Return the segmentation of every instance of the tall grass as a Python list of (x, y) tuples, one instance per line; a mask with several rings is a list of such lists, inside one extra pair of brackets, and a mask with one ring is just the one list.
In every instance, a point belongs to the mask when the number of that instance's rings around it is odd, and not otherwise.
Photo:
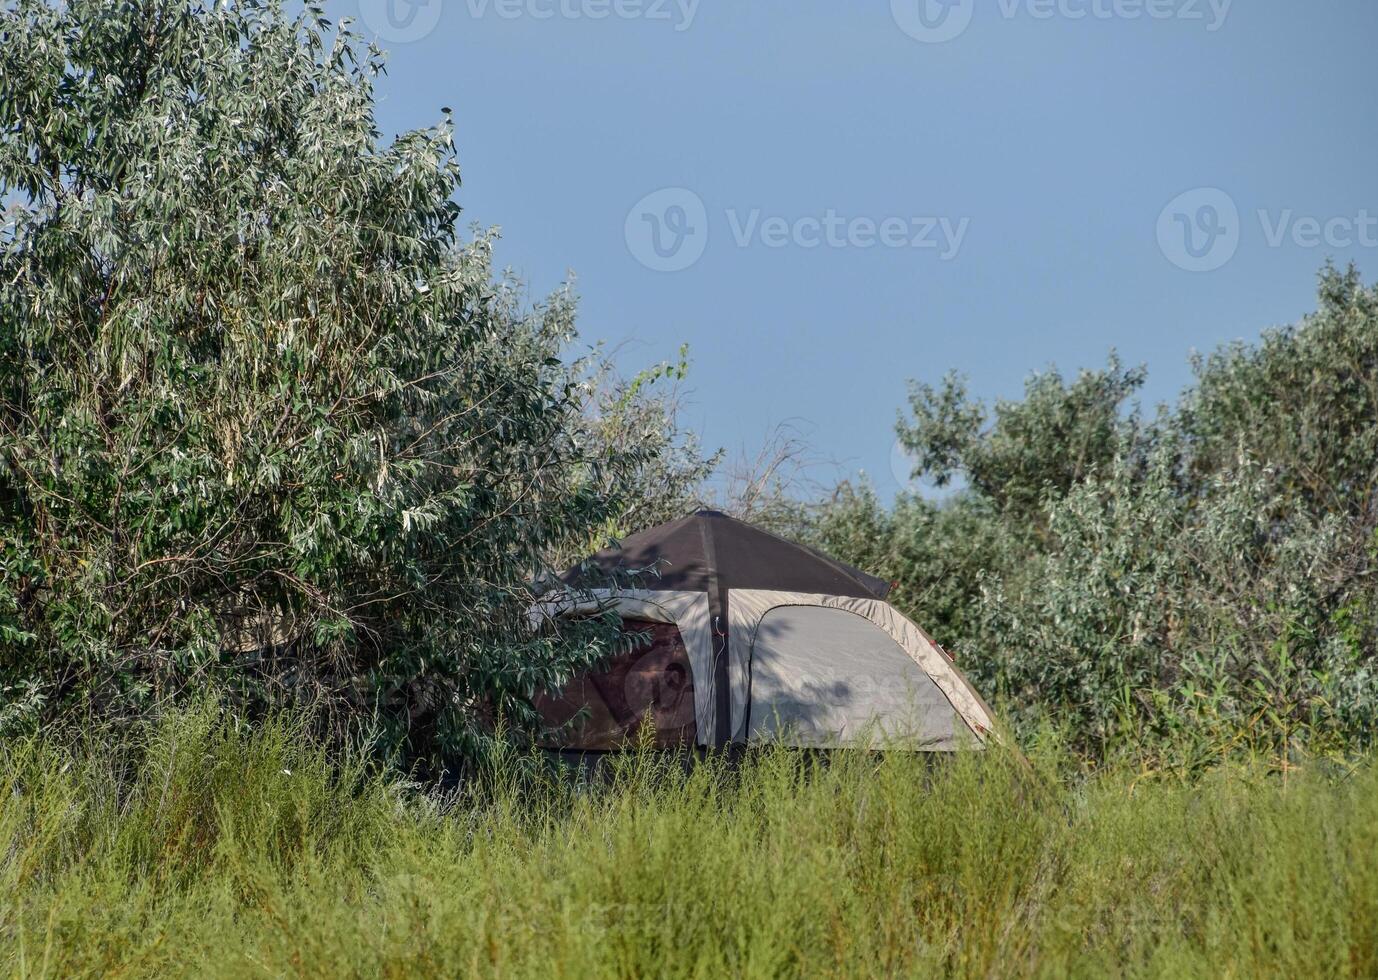
[(475, 975), (561, 977), (876, 975), (1030, 976), (1372, 976), (1378, 973), (1378, 772), (1304, 767), (1281, 777), (1243, 765), (1184, 780), (1125, 770), (1069, 779), (1054, 747), (1033, 752), (1033, 771), (999, 751), (947, 759), (843, 754), (828, 761), (771, 751), (732, 771), (710, 762), (687, 771), (648, 754), (629, 757), (600, 781), (557, 781), (516, 763), (502, 767), (482, 788), (444, 798), (386, 782), (360, 765), (328, 761), (287, 721), (245, 733), (202, 710), (167, 719), (139, 744), (60, 749), (29, 741), (0, 748), (0, 960), (14, 975), (435, 976)]

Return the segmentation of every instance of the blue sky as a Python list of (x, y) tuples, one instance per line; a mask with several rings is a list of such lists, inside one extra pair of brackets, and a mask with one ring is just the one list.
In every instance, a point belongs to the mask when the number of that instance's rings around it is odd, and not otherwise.
[(1016, 396), (1031, 369), (1101, 365), (1110, 347), (1151, 370), (1145, 401), (1169, 400), (1189, 378), (1188, 354), (1298, 318), (1313, 307), (1315, 275), (1325, 261), (1356, 262), (1370, 281), (1378, 277), (1378, 5), (1372, 0), (753, 0), (347, 0), (334, 7), (391, 52), (378, 118), (387, 133), (436, 122), (441, 105), (455, 109), (466, 220), (503, 228), (498, 256), (542, 295), (576, 273), (584, 337), (619, 344), (627, 368), (671, 358), (685, 341), (692, 347), (687, 420), (711, 445), (751, 451), (782, 421), (802, 426), (815, 450), (850, 474), (864, 470), (886, 497), (897, 490), (893, 426), (910, 378), (934, 381), (956, 368), (984, 398)]

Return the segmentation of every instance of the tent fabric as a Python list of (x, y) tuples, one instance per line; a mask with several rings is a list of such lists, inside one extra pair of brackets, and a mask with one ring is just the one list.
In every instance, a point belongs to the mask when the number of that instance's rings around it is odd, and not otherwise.
[(824, 606), (780, 605), (765, 613), (756, 627), (749, 656), (751, 669), (744, 738), (746, 742), (773, 741), (800, 747), (861, 743), (864, 738), (882, 744), (902, 744), (917, 750), (950, 751), (975, 742), (970, 730), (926, 671), (883, 629), (853, 611)]
[[(807, 738), (821, 740), (824, 730), (847, 738), (862, 728), (863, 716), (888, 730), (899, 724), (902, 700), (922, 711), (910, 714), (908, 734), (933, 746), (951, 748), (960, 743), (982, 744), (994, 727), (992, 714), (940, 647), (885, 600), (890, 588), (884, 580), (714, 511), (701, 512), (626, 537), (620, 547), (602, 550), (561, 576), (562, 587), (532, 607), (533, 622), (612, 609), (625, 619), (670, 624), (678, 629), (691, 670), (696, 740), (703, 745), (743, 744), (763, 725), (753, 708), (753, 645), (760, 642), (763, 658), (759, 694), (777, 719), (781, 703), (801, 719), (818, 718)], [(834, 685), (871, 684), (871, 702), (858, 697), (823, 699), (808, 709), (801, 693), (808, 677)], [(767, 619), (777, 609), (831, 610), (852, 615), (854, 622), (819, 612), (786, 612)], [(793, 640), (777, 644), (772, 634), (789, 632)]]
[(748, 735), (745, 729), (751, 677), (751, 652), (761, 620), (773, 609), (784, 606), (817, 606), (849, 611), (871, 622), (885, 632), (933, 681), (979, 742), (993, 729), (994, 722), (985, 707), (947, 657), (921, 630), (885, 601), (855, 597), (741, 589), (731, 591), (729, 600), (730, 618), (729, 633), (731, 701), (731, 729), (734, 741), (743, 741)]
[(588, 615), (613, 609), (624, 619), (674, 624), (681, 634), (692, 671), (697, 740), (701, 745), (710, 743), (716, 724), (714, 693), (714, 651), (707, 592), (689, 591), (614, 590), (604, 588), (577, 592), (561, 591), (533, 606), (530, 614), (534, 624), (570, 615)]
[(586, 751), (616, 750), (641, 741), (643, 725), (654, 725), (650, 744), (659, 749), (695, 744), (696, 730), (692, 668), (679, 630), (674, 624), (623, 618), (624, 635), (634, 635), (637, 641), (598, 671), (576, 677), (557, 692), (540, 692), (534, 702), (546, 726), (559, 734), (558, 739), (552, 734), (542, 747)]
[[(693, 515), (626, 537), (618, 548), (604, 549), (560, 577), (569, 586), (595, 588), (624, 584), (645, 591), (709, 591), (714, 584), (723, 589), (753, 588), (878, 598), (884, 598), (890, 587), (887, 581), (715, 511), (699, 511)], [(630, 583), (610, 583), (611, 576), (630, 577)]]
[[(883, 599), (890, 587), (884, 580), (715, 511), (702, 510), (683, 518), (629, 536), (615, 548), (605, 549), (563, 574), (562, 581), (576, 589), (627, 587), (645, 591), (702, 591), (708, 596), (709, 618), (719, 637), (725, 637), (729, 617), (727, 592), (739, 588), (763, 588)], [(699, 731), (716, 743), (725, 743), (730, 738), (729, 665), (725, 655), (714, 656), (711, 675), (706, 675), (695, 690), (712, 699), (712, 710), (699, 718)]]

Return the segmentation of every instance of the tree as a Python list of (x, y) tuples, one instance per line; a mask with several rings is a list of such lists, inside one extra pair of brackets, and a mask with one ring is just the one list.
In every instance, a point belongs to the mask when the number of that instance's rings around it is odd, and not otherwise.
[(1124, 410), (1127, 399), (1142, 386), (1146, 373), (1143, 368), (1125, 369), (1113, 353), (1105, 370), (1081, 372), (1069, 385), (1055, 369), (1033, 374), (1027, 379), (1023, 401), (997, 401), (989, 428), (986, 407), (969, 399), (962, 378), (950, 373), (938, 388), (913, 381), (910, 387), (911, 420), (901, 418), (896, 430), (901, 443), (917, 462), (914, 475), (924, 477), (943, 487), (959, 476), (977, 493), (1028, 520), (1038, 520), (1045, 494), (1061, 495), (1099, 468), (1111, 462), (1138, 430), (1137, 418)]
[(1270, 745), (1286, 752), (1299, 734), (1316, 747), (1360, 748), (1378, 735), (1378, 603), (1373, 600), (1378, 535), (1378, 290), (1364, 287), (1355, 270), (1321, 273), (1318, 309), (1300, 323), (1195, 359), (1195, 378), (1175, 406), (1163, 406), (1150, 423), (1124, 407), (1144, 376), (1116, 362), (1066, 383), (1054, 370), (1031, 377), (1022, 401), (999, 402), (990, 416), (952, 376), (940, 387), (912, 386), (912, 417), (899, 422), (899, 436), (924, 475), (941, 483), (960, 476), (962, 486), (941, 502), (903, 494), (888, 510), (868, 490), (845, 487), (812, 515), (805, 533), (828, 550), (896, 581), (893, 598), (950, 648), (980, 688), (997, 694), (1009, 718), (1032, 726), (1051, 717), (1090, 755), (1121, 748), (1153, 753), (1165, 745)]
[(559, 638), (531, 632), (525, 616), (532, 581), (549, 561), (617, 523), (674, 433), (650, 442), (600, 437), (589, 359), (568, 363), (575, 304), (567, 291), (524, 311), (516, 283), (492, 277), (490, 235), (462, 245), (456, 238), (458, 172), (449, 118), (383, 145), (373, 117), (373, 84), (383, 66), (379, 52), (327, 21), (316, 4), (293, 16), (279, 0), (239, 4), (19, 0), (0, 16), (0, 194), (14, 205), (0, 248), (0, 724), (16, 729), (78, 716), (91, 723), (131, 718), (207, 686), (233, 690), (245, 704), (316, 700), (335, 731), (368, 719), (408, 754), (441, 756), (478, 750), (497, 716), (529, 724), (528, 696), (606, 653), (609, 637), (594, 624)]

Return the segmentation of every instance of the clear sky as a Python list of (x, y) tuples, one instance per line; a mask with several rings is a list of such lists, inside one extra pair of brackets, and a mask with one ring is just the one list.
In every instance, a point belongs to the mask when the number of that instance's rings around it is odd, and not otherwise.
[(542, 295), (576, 273), (585, 338), (620, 343), (627, 368), (672, 358), (683, 341), (691, 345), (689, 422), (714, 446), (753, 449), (781, 421), (803, 425), (814, 448), (852, 474), (864, 469), (886, 497), (897, 490), (893, 426), (910, 378), (934, 381), (956, 368), (982, 397), (1016, 396), (1031, 369), (1101, 365), (1109, 348), (1151, 370), (1146, 402), (1170, 398), (1189, 379), (1188, 353), (1294, 320), (1313, 307), (1315, 275), (1327, 258), (1358, 264), (1369, 281), (1378, 280), (1378, 12), (1376, 0), (346, 0), (331, 7), (391, 51), (379, 115), (386, 132), (435, 123), (442, 105), (455, 109), (466, 219), (503, 228), (499, 257)]

